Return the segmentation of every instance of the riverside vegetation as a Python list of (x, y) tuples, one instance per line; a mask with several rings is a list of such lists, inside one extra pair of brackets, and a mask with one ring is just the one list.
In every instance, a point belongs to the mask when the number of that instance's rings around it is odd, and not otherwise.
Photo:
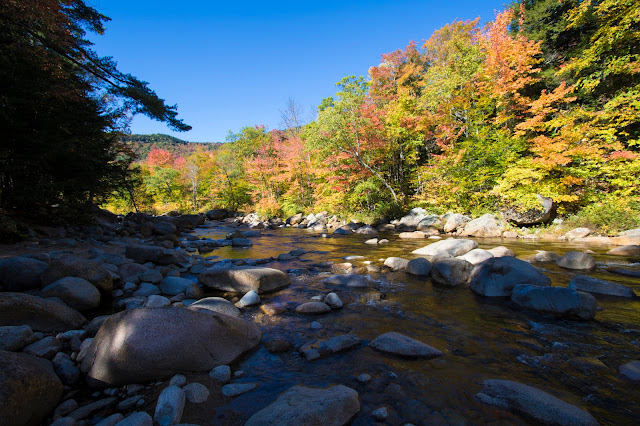
[[(456, 21), (435, 32), (428, 40), (383, 56), (382, 63), (370, 69), (369, 78), (348, 77), (337, 83), (341, 91), (321, 103), (314, 121), (305, 124), (300, 107), (292, 99), (283, 112), (282, 130), (248, 126), (218, 145), (174, 144), (147, 150), (121, 134), (128, 113), (143, 113), (181, 131), (190, 129), (144, 82), (117, 69), (115, 63), (92, 52), (85, 32), (101, 33), (105, 17), (81, 0), (13, 0), (0, 8), (0, 77), (4, 137), (0, 154), (0, 222), (2, 240), (15, 244), (0, 246), (0, 420), (11, 425), (273, 424), (473, 424), (477, 423), (628, 424), (640, 417), (637, 386), (640, 375), (640, 277), (638, 110), (640, 9), (634, 0), (516, 2), (483, 28), (478, 21)], [(163, 136), (136, 137), (162, 143)]]

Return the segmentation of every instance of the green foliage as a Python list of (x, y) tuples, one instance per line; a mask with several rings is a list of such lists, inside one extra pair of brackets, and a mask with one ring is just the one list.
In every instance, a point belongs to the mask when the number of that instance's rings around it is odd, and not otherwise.
[(640, 201), (636, 198), (623, 198), (611, 196), (601, 201), (586, 206), (577, 214), (568, 218), (562, 225), (566, 229), (581, 227), (587, 227), (599, 233), (607, 235), (614, 235), (624, 230), (640, 228)]

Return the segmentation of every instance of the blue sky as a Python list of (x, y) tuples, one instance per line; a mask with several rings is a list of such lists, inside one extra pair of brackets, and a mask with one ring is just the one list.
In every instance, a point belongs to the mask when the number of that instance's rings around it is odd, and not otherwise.
[(178, 104), (179, 116), (194, 129), (185, 133), (173, 133), (163, 124), (137, 115), (131, 124), (132, 133), (166, 133), (190, 141), (223, 142), (229, 130), (235, 132), (246, 126), (262, 123), (271, 129), (280, 127), (280, 112), (290, 97), (305, 108), (308, 117), (313, 117), (317, 104), (336, 91), (335, 83), (346, 75), (367, 75), (368, 68), (378, 64), (382, 54), (404, 47), (412, 40), (419, 42), (428, 38), (433, 31), (456, 19), (474, 19), (479, 16), (485, 21), (493, 20), (495, 11), (504, 9), (502, 0), (411, 1), (347, 1), (240, 1), (90, 0), (87, 2), (111, 18), (103, 36), (91, 37), (98, 55), (115, 57), (121, 71), (132, 74), (145, 81), (170, 104)]

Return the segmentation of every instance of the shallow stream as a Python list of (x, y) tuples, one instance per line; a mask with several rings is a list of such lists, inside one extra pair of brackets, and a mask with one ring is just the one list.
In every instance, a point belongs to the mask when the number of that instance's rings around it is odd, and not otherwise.
[[(262, 303), (280, 302), (292, 308), (314, 296), (334, 291), (346, 303), (343, 308), (323, 315), (307, 316), (297, 314), (291, 309), (279, 316), (267, 316), (258, 308), (243, 308), (243, 315), (257, 322), (263, 331), (263, 340), (282, 339), (289, 341), (295, 349), (286, 353), (272, 354), (262, 345), (235, 364), (232, 369), (245, 371), (246, 375), (233, 381), (257, 383), (259, 388), (235, 398), (230, 404), (217, 408), (211, 424), (238, 424), (275, 400), (280, 393), (297, 384), (315, 387), (344, 384), (360, 392), (361, 410), (352, 424), (373, 424), (372, 411), (385, 405), (389, 411), (388, 424), (526, 424), (526, 419), (483, 405), (474, 399), (485, 379), (510, 379), (539, 388), (588, 411), (602, 424), (626, 425), (640, 423), (640, 387), (618, 377), (618, 366), (640, 358), (640, 299), (597, 297), (599, 311), (593, 321), (574, 321), (518, 309), (505, 298), (480, 297), (468, 288), (435, 288), (430, 281), (401, 272), (370, 274), (376, 281), (375, 288), (365, 290), (322, 284), (321, 279), (342, 271), (328, 268), (323, 262), (343, 263), (346, 256), (364, 256), (358, 260), (350, 260), (354, 267), (364, 267), (367, 260), (379, 266), (389, 255), (413, 259), (412, 251), (427, 244), (429, 240), (400, 240), (396, 234), (380, 234), (390, 240), (389, 245), (364, 245), (369, 236), (354, 235), (323, 238), (320, 234), (301, 229), (285, 228), (263, 231), (250, 248), (223, 247), (202, 255), (228, 259), (263, 259), (298, 249), (310, 251), (299, 259), (265, 264), (284, 271), (299, 269), (292, 277), (293, 284), (283, 290), (261, 296)], [(607, 272), (608, 267), (640, 268), (632, 259), (606, 255), (609, 246), (499, 239), (476, 239), (481, 249), (504, 245), (522, 259), (532, 258), (538, 250), (553, 251), (561, 255), (570, 250), (593, 250), (598, 267), (587, 274), (632, 287), (640, 296), (640, 278), (627, 277)], [(385, 355), (366, 347), (366, 343), (388, 331), (396, 331), (426, 343), (444, 352), (444, 356), (431, 360), (403, 359)], [(347, 333), (355, 334), (364, 341), (360, 347), (313, 361), (306, 361), (296, 349), (315, 339), (324, 339)], [(538, 263), (538, 267), (551, 278), (554, 286), (566, 286), (577, 272), (565, 270), (552, 263)], [(235, 229), (226, 225), (198, 228), (194, 235), (219, 239)], [(364, 372), (373, 377), (371, 381), (362, 383), (355, 378)], [(317, 331), (309, 327), (312, 321), (319, 321), (323, 327)]]

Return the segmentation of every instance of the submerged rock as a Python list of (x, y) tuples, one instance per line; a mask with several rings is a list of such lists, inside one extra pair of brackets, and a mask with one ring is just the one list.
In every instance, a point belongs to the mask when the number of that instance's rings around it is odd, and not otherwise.
[(342, 285), (350, 287), (361, 288), (370, 287), (373, 282), (370, 277), (366, 275), (354, 274), (343, 274), (331, 276), (323, 280), (322, 279), (322, 283), (334, 285)]
[(251, 416), (244, 426), (272, 425), (289, 426), (341, 426), (347, 424), (360, 410), (359, 394), (354, 390), (343, 385), (338, 385), (323, 389), (310, 388), (303, 386), (294, 386), (279, 396), (275, 402)]
[(537, 286), (551, 286), (551, 280), (527, 262), (508, 256), (491, 258), (480, 264), (475, 267), (471, 275), (470, 284), (471, 289), (480, 294), (487, 296), (510, 296), (514, 286), (518, 284), (529, 284)]
[(408, 357), (414, 357), (430, 359), (443, 355), (443, 353), (427, 344), (416, 340), (402, 334), (395, 332), (389, 332), (379, 336), (369, 344), (370, 347), (381, 352)]
[(81, 366), (82, 371), (86, 373), (91, 382), (97, 385), (101, 383), (116, 386), (169, 377), (179, 372), (190, 371), (208, 371), (218, 365), (230, 363), (243, 353), (257, 345), (261, 337), (260, 331), (255, 324), (238, 318), (211, 312), (166, 307), (150, 309), (144, 308), (121, 312), (110, 316), (104, 323), (91, 344)]
[(624, 285), (584, 275), (576, 275), (569, 284), (569, 288), (586, 292), (607, 295), (631, 298), (635, 297), (635, 293), (631, 288)]
[(476, 399), (486, 404), (517, 414), (522, 414), (538, 422), (556, 425), (575, 425), (594, 426), (599, 424), (594, 417), (587, 412), (575, 406), (565, 402), (539, 389), (510, 380), (485, 380), (483, 383), (484, 387), (480, 393), (476, 394)]
[(260, 294), (276, 290), (291, 284), (291, 279), (287, 274), (278, 270), (270, 268), (249, 266), (221, 270), (209, 269), (199, 275), (198, 279), (200, 283), (207, 287), (219, 290), (240, 293), (245, 293), (252, 290)]
[(597, 304), (595, 298), (590, 294), (569, 288), (555, 287), (543, 287), (525, 284), (519, 284), (513, 288), (511, 300), (517, 304), (523, 307), (535, 310), (549, 312), (556, 314), (570, 316), (576, 316), (584, 320), (589, 320), (594, 318), (597, 310)]

